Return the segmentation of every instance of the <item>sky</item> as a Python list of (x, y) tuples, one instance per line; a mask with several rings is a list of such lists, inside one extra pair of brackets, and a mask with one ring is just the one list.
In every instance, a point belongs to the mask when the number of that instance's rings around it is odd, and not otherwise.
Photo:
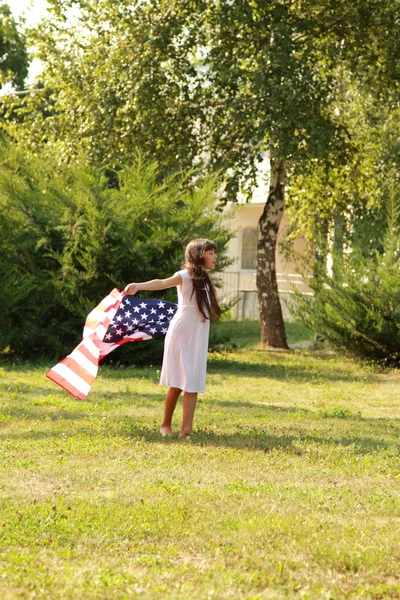
[(36, 24), (44, 14), (46, 9), (47, 4), (47, 0), (8, 0), (8, 3), (14, 16), (16, 17), (25, 16), (29, 25)]
[[(26, 19), (26, 24), (31, 27), (37, 23), (46, 13), (47, 0), (8, 0), (8, 4), (10, 7), (14, 17), (18, 18), (22, 16)], [(35, 77), (39, 75), (42, 69), (42, 65), (38, 59), (33, 59), (30, 65), (28, 79), (28, 85)]]

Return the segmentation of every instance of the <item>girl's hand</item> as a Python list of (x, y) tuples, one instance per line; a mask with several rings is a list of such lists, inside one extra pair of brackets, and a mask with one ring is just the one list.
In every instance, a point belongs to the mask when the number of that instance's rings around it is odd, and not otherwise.
[(134, 295), (138, 292), (140, 288), (138, 284), (134, 283), (130, 283), (125, 287), (124, 292), (128, 295)]

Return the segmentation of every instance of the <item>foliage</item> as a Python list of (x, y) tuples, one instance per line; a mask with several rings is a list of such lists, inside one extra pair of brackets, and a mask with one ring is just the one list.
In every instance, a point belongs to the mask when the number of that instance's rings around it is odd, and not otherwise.
[(295, 238), (300, 232), (316, 245), (327, 248), (327, 235), (334, 230), (334, 242), (337, 246), (352, 245), (355, 236), (360, 244), (363, 236), (365, 249), (371, 247), (371, 238), (378, 245), (384, 229), (384, 220), (374, 221), (373, 214), (381, 206), (382, 192), (390, 173), (391, 181), (397, 181), (400, 170), (400, 147), (398, 137), (400, 114), (400, 98), (396, 89), (385, 91), (385, 103), (375, 89), (370, 87), (371, 77), (368, 72), (360, 73), (356, 79), (348, 70), (338, 67), (336, 71), (336, 85), (333, 91), (332, 106), (338, 122), (345, 128), (348, 141), (348, 152), (344, 161), (333, 154), (309, 162), (306, 166), (291, 173), (288, 194), (287, 208), (292, 227), (290, 238)]
[(314, 275), (307, 283), (314, 291), (315, 297), (303, 296), (295, 292), (295, 303), (291, 308), (304, 324), (323, 336), (338, 348), (355, 356), (387, 366), (400, 367), (400, 187), (392, 185), (387, 188), (384, 202), (386, 217), (378, 210), (374, 211), (372, 223), (379, 223), (382, 219), (386, 224), (384, 234), (378, 245), (367, 250), (363, 239), (356, 238), (352, 247), (336, 258), (334, 272), (330, 275), (320, 261), (314, 266)]
[[(43, 74), (44, 92), (36, 99), (6, 101), (2, 108), (10, 117), (9, 134), (33, 150), (44, 145), (54, 148), (64, 160), (75, 156), (83, 151), (93, 164), (105, 166), (112, 183), (118, 163), (130, 160), (138, 148), (157, 158), (162, 174), (193, 166), (202, 174), (207, 170), (223, 172), (225, 179), (224, 197), (236, 200), (240, 191), (250, 197), (266, 153), (274, 165), (286, 163), (289, 174), (325, 170), (328, 162), (334, 162), (329, 181), (337, 177), (344, 183), (350, 162), (356, 162), (359, 150), (349, 139), (345, 114), (337, 115), (337, 100), (344, 72), (357, 79), (365, 71), (363, 79), (381, 102), (386, 99), (386, 92), (397, 86), (399, 77), (398, 60), (400, 50), (397, 1), (356, 0), (350, 4), (344, 0), (274, 0), (270, 2), (253, 1), (155, 0), (151, 2), (64, 0), (51, 0), (52, 18), (44, 21), (31, 37), (45, 66)], [(279, 330), (264, 319), (270, 313), (279, 322), (279, 311), (270, 309), (276, 280), (273, 257), (276, 233), (269, 225), (269, 216), (283, 214), (284, 197), (278, 210), (273, 195), (266, 205), (264, 229), (260, 228), (257, 278), (261, 301), (263, 339), (267, 340), (266, 330)], [(343, 208), (335, 204), (341, 194), (332, 193), (326, 202), (324, 193), (312, 193), (305, 205), (303, 222), (311, 219), (315, 233), (326, 211), (336, 214)], [(267, 245), (271, 250), (271, 257), (265, 258)], [(321, 206), (322, 216), (313, 206)]]
[[(133, 5), (130, 0), (116, 3), (78, 0), (51, 0), (52, 18), (44, 21), (31, 35), (44, 66), (43, 81), (46, 91), (36, 99), (13, 100), (16, 106), (7, 105), (7, 110), (17, 121), (24, 114), (25, 125), (22, 129), (11, 126), (12, 134), (34, 148), (47, 143), (57, 148), (62, 156), (74, 156), (83, 150), (93, 163), (111, 168), (130, 159), (137, 147), (154, 157), (167, 172), (201, 163), (212, 169), (222, 169), (227, 179), (226, 194), (235, 200), (239, 190), (250, 194), (265, 151), (289, 161), (289, 171), (330, 155), (345, 161), (348, 149), (346, 126), (335, 114), (338, 83), (338, 64), (352, 74), (368, 71), (370, 89), (385, 89), (398, 75), (395, 59), (400, 47), (396, 25), (397, 6), (388, 1), (359, 0), (350, 6), (344, 0), (288, 2), (229, 2), (206, 3), (201, 0), (157, 0)], [(24, 107), (26, 102), (32, 107), (28, 114)]]
[[(80, 338), (84, 318), (91, 308), (115, 286), (122, 287), (129, 281), (141, 281), (170, 275), (178, 269), (183, 258), (183, 247), (193, 237), (213, 237), (221, 255), (229, 236), (227, 225), (221, 222), (221, 214), (214, 211), (216, 180), (209, 178), (195, 188), (188, 189), (184, 184), (190, 174), (181, 174), (160, 180), (155, 164), (137, 156), (132, 166), (123, 166), (115, 175), (119, 187), (110, 188), (102, 170), (75, 165), (56, 165), (51, 156), (33, 157), (21, 150), (3, 144), (0, 149), (0, 269), (7, 284), (3, 298), (3, 325), (0, 335), (2, 349), (9, 345), (12, 351), (25, 356), (37, 354), (62, 354), (70, 351)], [(223, 269), (225, 262), (222, 255), (218, 266)]]
[(0, 88), (6, 83), (11, 83), (16, 89), (22, 89), (28, 73), (28, 59), (25, 36), (20, 30), (7, 3), (2, 2), (0, 5)]

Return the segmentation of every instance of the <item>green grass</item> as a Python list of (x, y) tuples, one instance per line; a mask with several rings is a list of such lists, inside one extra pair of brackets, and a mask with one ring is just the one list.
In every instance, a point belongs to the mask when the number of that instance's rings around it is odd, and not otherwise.
[[(158, 434), (164, 391), (159, 387), (157, 369), (103, 367), (87, 402), (76, 401), (43, 377), (48, 364), (4, 363), (0, 370), (0, 598), (125, 599), (323, 599), (400, 599), (400, 406), (398, 373), (375, 373), (337, 355), (306, 351), (274, 352), (251, 348), (210, 356), (207, 392), (201, 396), (196, 414), (196, 435), (189, 440), (165, 439)], [(176, 432), (181, 412), (178, 407)]]
[[(217, 327), (217, 339), (219, 338), (228, 340), (228, 347), (232, 342), (238, 348), (249, 348), (258, 344), (261, 336), (260, 329), (260, 320), (245, 320), (237, 321), (221, 320), (211, 327)], [(313, 340), (313, 333), (298, 322), (286, 322), (285, 325), (287, 340), (289, 344), (300, 343), (305, 341), (310, 342)]]

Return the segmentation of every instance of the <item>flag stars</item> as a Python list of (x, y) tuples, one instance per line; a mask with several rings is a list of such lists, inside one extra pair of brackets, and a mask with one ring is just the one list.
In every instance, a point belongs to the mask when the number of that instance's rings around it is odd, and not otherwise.
[(131, 297), (123, 299), (108, 328), (103, 341), (109, 344), (117, 343), (118, 345), (122, 341), (129, 341), (133, 336), (137, 339), (136, 334), (142, 333), (146, 337), (152, 337), (159, 338), (164, 337), (168, 330), (169, 324), (175, 313), (177, 308), (175, 304), (161, 300), (142, 300)]

